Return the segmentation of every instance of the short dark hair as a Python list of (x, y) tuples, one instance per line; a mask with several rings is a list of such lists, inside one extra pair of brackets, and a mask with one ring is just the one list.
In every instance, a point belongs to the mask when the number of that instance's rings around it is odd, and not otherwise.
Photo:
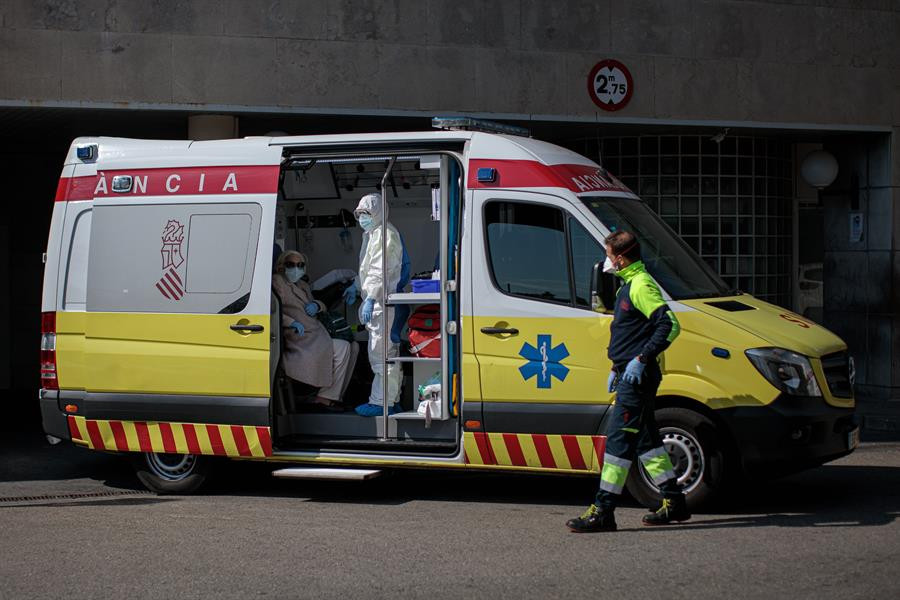
[(616, 256), (621, 255), (632, 261), (640, 259), (640, 244), (634, 234), (625, 230), (615, 231), (605, 238), (605, 242)]

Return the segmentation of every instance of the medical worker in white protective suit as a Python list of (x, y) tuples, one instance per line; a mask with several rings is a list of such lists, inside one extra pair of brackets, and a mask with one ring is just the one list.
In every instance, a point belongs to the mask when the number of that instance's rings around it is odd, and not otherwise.
[[(403, 250), (400, 234), (394, 226), (388, 222), (386, 226), (387, 233), (385, 265), (382, 271), (382, 217), (383, 207), (381, 193), (372, 193), (361, 198), (354, 215), (364, 232), (360, 256), (359, 287), (362, 302), (359, 314), (360, 322), (365, 324), (368, 334), (368, 357), (374, 376), (368, 403), (356, 407), (357, 414), (364, 416), (382, 415), (385, 401), (389, 407), (389, 415), (399, 410), (399, 399), (401, 376), (399, 364), (387, 364), (388, 394), (386, 400), (383, 396), (384, 358), (384, 340), (386, 335), (388, 340), (387, 358), (396, 358), (399, 353), (399, 344), (394, 342), (390, 336), (395, 311), (394, 307), (382, 307), (381, 302), (382, 288), (389, 294), (396, 290), (401, 277)], [(352, 304), (355, 298), (347, 297), (348, 303)]]

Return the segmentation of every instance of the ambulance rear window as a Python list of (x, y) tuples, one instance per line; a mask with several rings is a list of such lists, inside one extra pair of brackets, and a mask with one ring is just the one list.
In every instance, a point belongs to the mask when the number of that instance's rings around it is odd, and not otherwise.
[(94, 205), (88, 274), (87, 309), (93, 311), (196, 313), (213, 314), (243, 310), (252, 284), (261, 218), (261, 206), (254, 203), (179, 203), (174, 204), (118, 205)]
[(78, 215), (73, 228), (66, 267), (65, 285), (63, 296), (63, 310), (85, 310), (89, 249), (92, 215), (91, 210), (86, 210)]

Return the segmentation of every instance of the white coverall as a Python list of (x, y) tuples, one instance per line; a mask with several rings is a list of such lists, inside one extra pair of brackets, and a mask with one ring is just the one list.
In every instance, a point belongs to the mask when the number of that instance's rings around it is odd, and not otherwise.
[[(398, 230), (391, 224), (387, 222), (387, 235), (385, 269), (386, 273), (382, 271), (382, 196), (374, 192), (363, 197), (357, 206), (356, 214), (362, 211), (370, 213), (375, 225), (370, 231), (364, 233), (361, 247), (359, 276), (361, 297), (360, 316), (362, 307), (368, 298), (374, 298), (373, 318), (365, 325), (368, 332), (368, 357), (374, 377), (368, 403), (384, 406), (383, 389), (384, 364), (383, 339), (387, 336), (388, 347), (387, 358), (396, 358), (399, 354), (399, 344), (391, 343), (390, 332), (394, 317), (394, 307), (382, 307), (381, 302), (382, 287), (387, 286), (385, 293), (389, 294), (396, 290), (401, 275), (402, 257), (402, 243)], [(388, 365), (388, 406), (393, 406), (399, 399), (401, 376), (400, 366), (396, 363)]]

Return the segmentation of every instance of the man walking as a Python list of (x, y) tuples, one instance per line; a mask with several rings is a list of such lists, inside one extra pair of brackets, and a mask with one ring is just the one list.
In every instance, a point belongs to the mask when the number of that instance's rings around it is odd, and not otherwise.
[(663, 445), (654, 417), (654, 400), (662, 377), (658, 357), (678, 335), (680, 327), (675, 316), (663, 299), (659, 287), (646, 270), (640, 258), (640, 245), (632, 233), (622, 230), (613, 233), (606, 238), (605, 272), (614, 273), (625, 282), (617, 294), (608, 353), (613, 366), (608, 382), (609, 392), (616, 391), (616, 399), (607, 428), (607, 438), (600, 483), (595, 502), (579, 517), (568, 520), (567, 526), (575, 532), (616, 531), (614, 511), (635, 455), (640, 459), (649, 476), (662, 492), (662, 505), (657, 511), (643, 517), (644, 525), (663, 525), (690, 518), (683, 493), (675, 478), (674, 469)]

